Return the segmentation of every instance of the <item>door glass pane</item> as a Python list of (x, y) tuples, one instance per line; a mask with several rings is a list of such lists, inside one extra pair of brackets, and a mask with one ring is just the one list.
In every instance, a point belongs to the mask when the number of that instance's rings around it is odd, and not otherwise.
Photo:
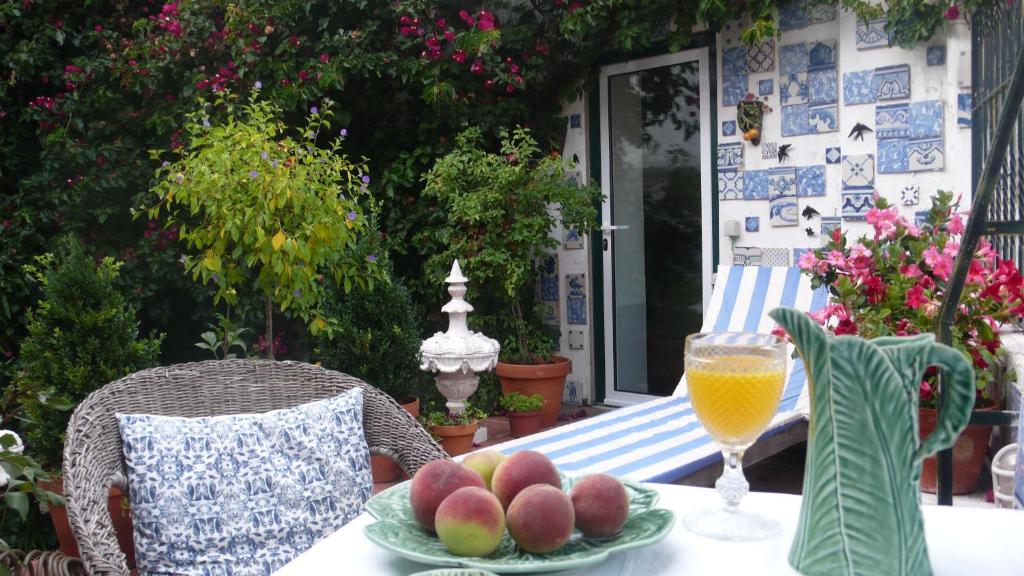
[(700, 329), (702, 318), (702, 231), (700, 185), (700, 99), (697, 62), (688, 62), (609, 77), (611, 195), (612, 224), (621, 227), (614, 232), (613, 253), (615, 368), (615, 389), (619, 391), (663, 395), (672, 394), (683, 371), (683, 343), (687, 335)]

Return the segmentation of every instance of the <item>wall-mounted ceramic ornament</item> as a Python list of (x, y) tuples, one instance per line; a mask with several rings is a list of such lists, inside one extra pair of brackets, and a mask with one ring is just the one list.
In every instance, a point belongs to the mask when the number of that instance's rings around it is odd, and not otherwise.
[(781, 164), (786, 160), (790, 159), (789, 151), (792, 146), (791, 144), (782, 144), (778, 146), (777, 156), (778, 162)]
[(759, 145), (761, 140), (764, 114), (771, 110), (764, 101), (756, 99), (752, 94), (748, 94), (746, 99), (737, 104), (737, 126), (743, 135), (743, 139), (750, 142), (755, 146)]
[(874, 132), (871, 128), (859, 122), (857, 122), (851, 130), (848, 136), (851, 140), (864, 140), (864, 134)]

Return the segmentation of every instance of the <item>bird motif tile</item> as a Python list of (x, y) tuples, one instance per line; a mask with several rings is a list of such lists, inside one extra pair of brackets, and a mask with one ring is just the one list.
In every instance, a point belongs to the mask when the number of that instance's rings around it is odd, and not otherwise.
[(770, 72), (775, 70), (775, 39), (769, 39), (752, 45), (747, 48), (747, 71), (751, 73)]
[(743, 169), (743, 156), (744, 154), (743, 143), (739, 142), (729, 143), (719, 144), (717, 151), (717, 160), (716, 164), (719, 170), (726, 169)]
[(807, 120), (809, 132), (816, 133), (829, 132), (838, 130), (838, 106), (835, 102), (828, 104), (824, 104), (810, 105), (808, 109), (808, 116)]
[(766, 200), (769, 198), (768, 191), (768, 183), (767, 170), (746, 170), (744, 174), (744, 179), (743, 200)]
[(888, 47), (889, 38), (886, 29), (887, 20), (883, 18), (866, 22), (858, 19), (856, 25), (856, 35), (855, 39), (856, 49), (861, 50)]
[(839, 164), (841, 160), (841, 147), (827, 147), (825, 153), (825, 158), (826, 164)]
[(843, 74), (843, 96), (845, 105), (853, 105), (875, 103), (875, 93), (872, 82), (874, 70), (872, 69), (847, 72)]
[(870, 209), (874, 207), (874, 191), (844, 191), (842, 194), (842, 202), (841, 206), (842, 214), (842, 218), (848, 220), (863, 220)]
[(926, 47), (926, 62), (928, 66), (940, 66), (945, 64), (946, 60), (946, 47), (943, 45), (935, 45)]
[(749, 233), (759, 232), (759, 217), (755, 216), (746, 216), (745, 219), (745, 231)]
[(826, 192), (825, 187), (825, 167), (822, 165), (814, 165), (810, 166), (796, 167), (796, 188), (798, 197), (809, 197), (824, 196)]
[(944, 142), (943, 138), (935, 138), (933, 139), (926, 139), (908, 140), (907, 145), (908, 167), (910, 171), (923, 171), (940, 170), (944, 169)]
[(719, 200), (739, 200), (743, 199), (744, 185), (743, 186), (744, 172), (745, 171), (734, 169), (719, 169), (718, 176)]
[(795, 44), (780, 46), (779, 65), (780, 76), (787, 76), (794, 73), (807, 72), (809, 65), (809, 55), (805, 43), (799, 43)]
[(858, 155), (849, 155), (843, 156), (842, 165), (842, 186), (843, 190), (872, 190), (874, 186), (875, 167), (874, 162), (874, 155), (868, 154), (862, 154)]
[(876, 101), (904, 99), (910, 98), (911, 91), (910, 78), (910, 66), (905, 64), (875, 68), (872, 77), (872, 85)]

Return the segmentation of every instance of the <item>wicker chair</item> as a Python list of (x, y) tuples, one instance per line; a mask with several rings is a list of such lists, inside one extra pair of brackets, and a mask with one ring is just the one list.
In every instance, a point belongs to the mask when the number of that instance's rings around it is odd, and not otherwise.
[(337, 395), (356, 386), (364, 389), (364, 430), (371, 453), (391, 456), (408, 474), (413, 474), (427, 462), (447, 456), (415, 419), (384, 393), (353, 377), (306, 363), (259, 360), (227, 360), (181, 364), (144, 370), (108, 384), (85, 399), (74, 411), (68, 426), (64, 455), (64, 485), (69, 520), (84, 562), (90, 574), (130, 575), (125, 558), (119, 548), (107, 507), (109, 487), (115, 484), (126, 490), (125, 467), (121, 440), (114, 413), (140, 413), (194, 417), (239, 413), (256, 413), (289, 407)]

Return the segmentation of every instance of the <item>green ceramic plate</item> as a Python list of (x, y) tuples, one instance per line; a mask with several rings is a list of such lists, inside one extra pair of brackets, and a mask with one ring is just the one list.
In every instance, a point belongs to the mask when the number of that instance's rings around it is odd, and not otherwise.
[[(550, 554), (531, 554), (520, 549), (506, 533), (500, 546), (494, 553), (485, 557), (462, 557), (449, 553), (435, 535), (425, 531), (416, 523), (408, 503), (409, 481), (397, 485), (371, 498), (366, 504), (367, 510), (379, 521), (365, 527), (364, 532), (368, 539), (402, 557), (426, 564), (475, 568), (501, 573), (525, 573), (564, 570), (596, 564), (606, 559), (610, 553), (639, 547), (655, 543), (665, 537), (675, 524), (674, 514), (670, 510), (653, 508), (658, 498), (656, 491), (636, 483), (623, 481), (630, 498), (630, 516), (619, 535), (605, 539), (588, 539), (576, 531), (563, 548)], [(570, 490), (575, 479), (563, 476), (563, 489)]]

